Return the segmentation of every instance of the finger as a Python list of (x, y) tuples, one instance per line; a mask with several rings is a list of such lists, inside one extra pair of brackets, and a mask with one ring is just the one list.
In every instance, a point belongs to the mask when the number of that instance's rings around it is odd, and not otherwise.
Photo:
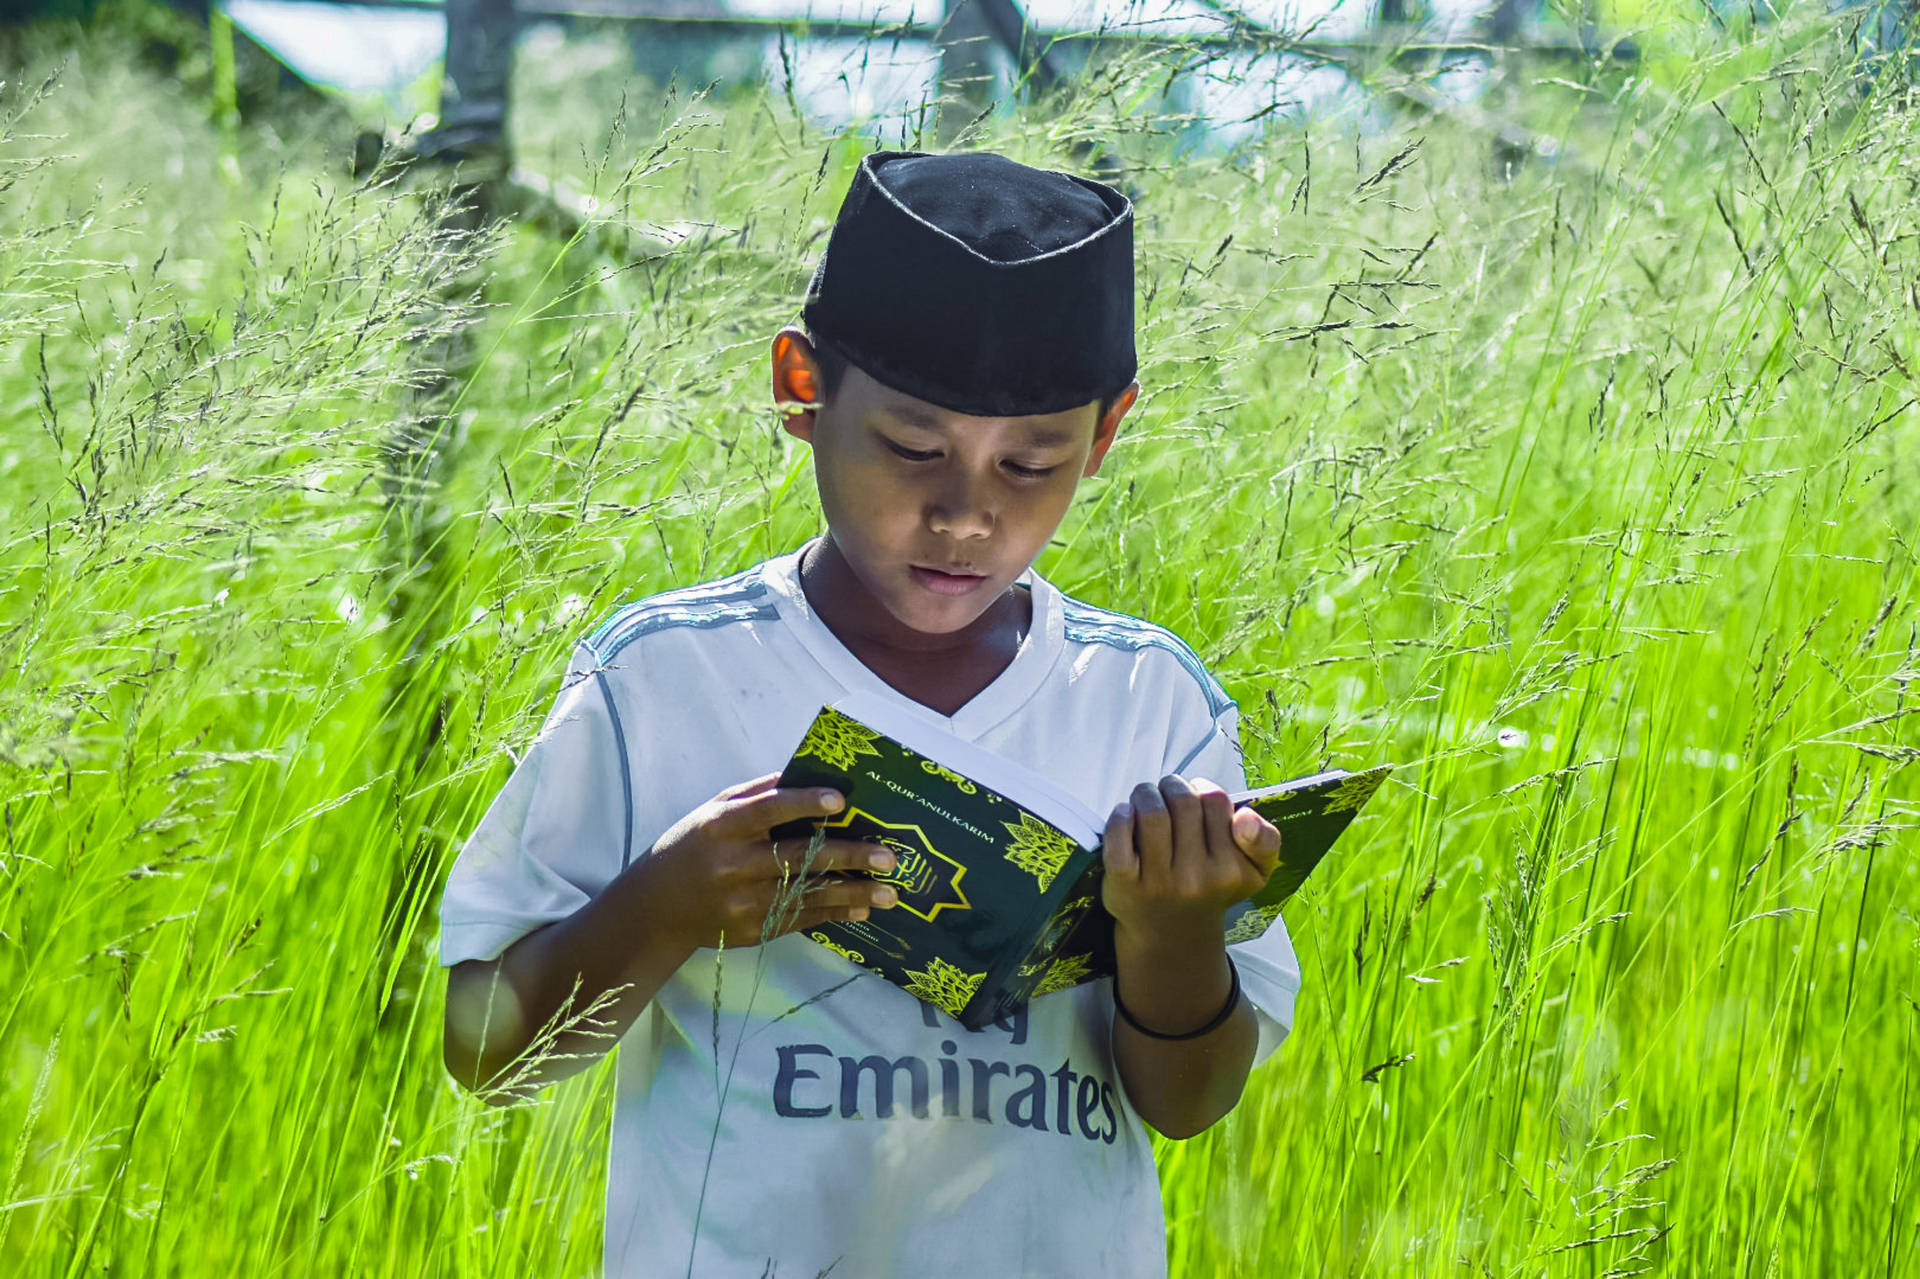
[(802, 910), (891, 909), (898, 901), (898, 891), (891, 886), (868, 879), (834, 879), (809, 884), (803, 890)]
[(723, 820), (724, 833), (739, 836), (762, 834), (787, 822), (821, 817), (839, 811), (846, 803), (840, 793), (829, 788), (805, 787), (776, 788), (736, 797), (728, 802)]
[(823, 924), (837, 922), (853, 922), (867, 919), (871, 913), (867, 907), (851, 908), (834, 908), (830, 910), (807, 909), (802, 911), (785, 931), (806, 934)]
[(770, 874), (789, 878), (803, 875), (808, 878), (848, 872), (884, 872), (894, 868), (897, 858), (891, 849), (872, 841), (831, 838), (822, 841), (816, 852), (809, 838), (796, 836), (773, 842), (772, 854), (767, 863)]
[(778, 772), (771, 772), (762, 778), (756, 778), (751, 782), (738, 782), (720, 792), (717, 799), (740, 799), (746, 795), (754, 795), (772, 788), (780, 779)]
[(1168, 812), (1172, 835), (1171, 844), (1172, 869), (1177, 877), (1186, 880), (1204, 871), (1208, 856), (1205, 827), (1200, 798), (1187, 780), (1177, 775), (1169, 775), (1161, 779), (1159, 791)]
[(1243, 854), (1263, 876), (1270, 876), (1277, 865), (1281, 841), (1281, 836), (1276, 827), (1253, 809), (1243, 807), (1232, 813), (1232, 831), (1235, 843)]
[(1233, 833), (1233, 806), (1227, 792), (1216, 784), (1206, 779), (1193, 779), (1189, 783), (1198, 799), (1209, 858), (1232, 859), (1238, 854), (1237, 845)]
[(757, 894), (758, 905), (746, 912), (760, 927), (763, 936), (779, 935), (797, 929), (800, 921), (810, 915), (835, 918), (852, 918), (856, 910), (863, 919), (870, 910), (891, 908), (899, 900), (896, 889), (863, 876), (857, 878), (841, 877), (813, 878), (763, 887)]
[(1165, 876), (1172, 868), (1173, 832), (1172, 820), (1159, 787), (1151, 783), (1140, 783), (1131, 794), (1130, 805), (1133, 811), (1134, 843), (1140, 864), (1139, 875), (1143, 882), (1155, 881)]
[(1127, 804), (1122, 804), (1115, 807), (1108, 819), (1103, 837), (1103, 857), (1106, 873), (1137, 881), (1140, 869), (1139, 859), (1135, 847), (1131, 810)]

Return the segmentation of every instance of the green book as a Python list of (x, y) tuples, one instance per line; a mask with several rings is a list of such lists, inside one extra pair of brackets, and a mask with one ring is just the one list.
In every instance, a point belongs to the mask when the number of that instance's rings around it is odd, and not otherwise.
[[(1113, 921), (1101, 905), (1103, 818), (1040, 776), (868, 695), (857, 695), (820, 710), (779, 778), (781, 787), (828, 787), (842, 792), (847, 805), (829, 818), (791, 823), (773, 831), (777, 838), (805, 837), (821, 826), (830, 837), (877, 840), (896, 852), (896, 868), (878, 879), (896, 888), (899, 904), (858, 921), (834, 921), (808, 930), (810, 939), (887, 978), (975, 1030), (1015, 1011), (1029, 1000), (1113, 973)], [(1281, 831), (1280, 862), (1264, 888), (1226, 915), (1227, 941), (1248, 941), (1263, 933), (1391, 770), (1385, 765), (1356, 772), (1334, 770), (1235, 795), (1234, 804), (1251, 806)]]

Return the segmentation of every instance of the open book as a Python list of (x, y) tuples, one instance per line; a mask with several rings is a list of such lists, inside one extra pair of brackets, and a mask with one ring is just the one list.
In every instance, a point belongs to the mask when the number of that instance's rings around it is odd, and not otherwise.
[[(1103, 817), (1033, 772), (866, 694), (821, 709), (780, 777), (781, 787), (831, 787), (846, 796), (846, 807), (826, 819), (795, 822), (774, 830), (776, 838), (804, 837), (820, 826), (832, 837), (877, 840), (895, 851), (896, 868), (878, 878), (896, 888), (899, 904), (860, 921), (836, 921), (808, 930), (812, 940), (881, 975), (976, 1030), (1031, 1000), (1114, 972), (1113, 921), (1101, 905)], [(1260, 936), (1391, 770), (1380, 766), (1357, 772), (1334, 770), (1233, 796), (1236, 805), (1250, 805), (1281, 831), (1280, 864), (1261, 891), (1228, 911), (1225, 923), (1229, 943)]]

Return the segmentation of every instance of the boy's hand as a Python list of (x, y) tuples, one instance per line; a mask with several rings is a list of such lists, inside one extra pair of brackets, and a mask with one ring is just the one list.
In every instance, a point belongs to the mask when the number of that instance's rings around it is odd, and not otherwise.
[(677, 921), (676, 932), (693, 947), (756, 945), (784, 933), (804, 930), (828, 921), (866, 918), (870, 909), (891, 907), (898, 900), (894, 888), (872, 881), (866, 872), (890, 870), (895, 855), (881, 844), (829, 838), (809, 864), (807, 837), (771, 838), (769, 829), (797, 819), (822, 817), (844, 807), (844, 797), (827, 788), (777, 788), (778, 773), (728, 788), (687, 815), (660, 837), (647, 856), (655, 891), (664, 898), (658, 918)]
[(1262, 888), (1277, 864), (1280, 842), (1278, 830), (1250, 808), (1234, 809), (1226, 792), (1210, 781), (1169, 775), (1156, 784), (1143, 783), (1110, 816), (1105, 829), (1103, 903), (1116, 920), (1116, 944), (1124, 949), (1157, 940), (1220, 937), (1226, 909)]

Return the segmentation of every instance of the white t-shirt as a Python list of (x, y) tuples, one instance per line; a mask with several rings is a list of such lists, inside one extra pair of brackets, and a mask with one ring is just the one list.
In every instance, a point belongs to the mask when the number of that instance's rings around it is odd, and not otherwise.
[[(872, 1276), (1157, 1279), (1166, 1273), (1164, 1223), (1148, 1133), (1129, 1103), (1110, 1054), (1111, 984), (1103, 980), (1036, 999), (1022, 1015), (976, 1033), (815, 942), (791, 934), (759, 947), (695, 952), (619, 1044), (605, 1237), (607, 1276), (713, 1276), (864, 1279)], [(442, 901), (442, 964), (496, 957), (516, 939), (581, 907), (677, 820), (727, 786), (783, 768), (818, 708), (857, 691), (878, 696), (1044, 775), (1099, 814), (1124, 801), (1135, 784), (1176, 772), (1243, 789), (1236, 709), (1189, 648), (1163, 628), (1071, 600), (1030, 571), (1033, 625), (1007, 670), (950, 718), (894, 692), (845, 648), (812, 612), (799, 584), (797, 550), (725, 579), (629, 604), (578, 646), (554, 712), (458, 857)], [(1232, 950), (1247, 998), (1259, 1014), (1261, 1059), (1287, 1035), (1300, 973), (1283, 923)]]

